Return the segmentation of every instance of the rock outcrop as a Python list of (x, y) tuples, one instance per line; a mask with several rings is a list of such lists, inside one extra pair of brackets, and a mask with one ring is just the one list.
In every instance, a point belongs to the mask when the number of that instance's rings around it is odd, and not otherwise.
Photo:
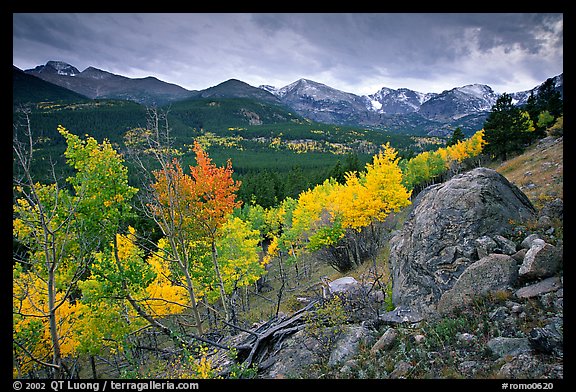
[[(444, 294), (453, 288), (461, 275), (482, 257), (482, 262), (474, 267), (481, 270), (502, 267), (506, 272), (504, 280), (494, 283), (500, 286), (518, 272), (509, 256), (506, 260), (484, 259), (493, 253), (510, 254), (516, 250), (507, 238), (513, 226), (536, 217), (536, 210), (524, 193), (500, 174), (491, 169), (481, 167), (456, 176), (444, 183), (431, 186), (422, 191), (414, 200), (412, 210), (403, 227), (390, 241), (390, 263), (393, 276), (393, 299), (396, 306), (426, 315), (435, 314), (437, 305)], [(481, 289), (489, 290), (491, 282), (487, 279)], [(506, 266), (497, 266), (501, 260)], [(475, 276), (463, 277), (473, 280)], [(466, 286), (461, 282), (459, 289)]]

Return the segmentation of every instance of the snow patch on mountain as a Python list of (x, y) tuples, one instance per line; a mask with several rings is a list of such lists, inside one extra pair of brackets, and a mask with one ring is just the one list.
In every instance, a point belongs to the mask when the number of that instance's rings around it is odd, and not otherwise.
[(368, 105), (367, 109), (376, 111), (377, 113), (390, 114), (404, 114), (416, 112), (422, 104), (435, 95), (435, 94), (417, 92), (406, 88), (394, 89), (384, 87), (374, 94), (364, 96), (370, 104)]
[(375, 111), (379, 111), (381, 110), (383, 106), (381, 102), (375, 99), (373, 99), (369, 98), (370, 107), (369, 105), (367, 109), (371, 109)]
[(274, 86), (270, 85), (261, 85), (257, 87), (259, 88), (273, 94), (274, 95), (278, 97), (279, 95), (278, 89), (279, 91), (279, 89)]
[(44, 65), (40, 65), (32, 69), (24, 71), (27, 72), (41, 74), (41, 73), (56, 74), (66, 76), (77, 76), (80, 72), (77, 68), (65, 62), (61, 61), (57, 61), (51, 60)]

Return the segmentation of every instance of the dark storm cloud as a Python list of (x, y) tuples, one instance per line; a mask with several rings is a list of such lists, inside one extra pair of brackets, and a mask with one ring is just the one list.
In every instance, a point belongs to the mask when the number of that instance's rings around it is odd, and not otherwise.
[(531, 88), (547, 78), (562, 72), (563, 46), (563, 14), (450, 14), (442, 13), (420, 14), (339, 14), (335, 13), (295, 14), (14, 14), (14, 66), (32, 67), (50, 60), (63, 60), (82, 70), (90, 65), (131, 77), (153, 76), (192, 89), (204, 89), (230, 78), (241, 79), (253, 85), (270, 84), (281, 87), (302, 77), (312, 79), (346, 91), (364, 94), (372, 93), (385, 86), (394, 88), (407, 87), (423, 92), (436, 91), (471, 83), (484, 83), (502, 91), (518, 91)]
[[(529, 14), (355, 14), (297, 15), (257, 14), (253, 19), (265, 29), (275, 33), (285, 30), (297, 31), (312, 45), (318, 48), (318, 56), (334, 57), (353, 69), (376, 69), (380, 67), (386, 69), (390, 76), (405, 77), (433, 77), (435, 72), (441, 73), (447, 66), (463, 61), (477, 53), (486, 53), (500, 48), (504, 52), (518, 51), (535, 55), (545, 55), (550, 46), (562, 53), (562, 31), (554, 31), (563, 15)], [(542, 39), (543, 32), (552, 33), (554, 39)]]

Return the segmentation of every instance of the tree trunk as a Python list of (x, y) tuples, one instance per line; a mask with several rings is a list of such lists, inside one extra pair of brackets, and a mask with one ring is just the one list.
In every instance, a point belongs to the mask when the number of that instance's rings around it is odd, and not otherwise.
[(187, 288), (192, 306), (192, 310), (196, 323), (197, 330), (198, 334), (202, 335), (203, 333), (202, 322), (201, 317), (199, 313), (196, 299), (190, 275), (187, 269), (185, 271), (185, 276), (186, 280)]
[(57, 318), (56, 314), (55, 295), (56, 295), (54, 270), (53, 272), (52, 268), (49, 272), (48, 285), (48, 297), (49, 319), (49, 327), (51, 340), (53, 348), (53, 352), (52, 354), (53, 358), (52, 362), (58, 368), (53, 368), (54, 377), (59, 379), (62, 375), (62, 364), (61, 351), (59, 339)]
[(90, 361), (92, 372), (93, 379), (98, 379), (96, 367), (95, 363), (95, 359), (93, 355), (90, 356)]
[[(195, 320), (198, 334), (203, 335), (202, 321), (198, 309), (197, 302), (193, 286), (193, 283), (189, 271), (189, 266), (187, 254), (184, 249), (184, 255), (182, 255), (178, 252), (178, 248), (174, 234), (168, 236), (170, 243), (172, 249), (175, 257), (180, 269), (184, 274), (186, 281), (186, 289), (189, 295), (192, 308), (193, 315)], [(173, 229), (171, 232), (172, 233), (176, 232)], [(186, 260), (182, 260), (183, 257)]]
[(227, 303), (227, 299), (225, 291), (224, 283), (221, 276), (217, 259), (217, 251), (215, 242), (214, 237), (211, 242), (212, 255), (212, 259), (215, 270), (218, 280), (221, 299), (226, 321), (230, 321), (230, 315), (228, 309)]
[(276, 309), (276, 318), (278, 315), (281, 301), (285, 284), (286, 279), (285, 278), (282, 262), (282, 259), (281, 252), (279, 252), (279, 265), (281, 281), (281, 286), (278, 292), (278, 299)]

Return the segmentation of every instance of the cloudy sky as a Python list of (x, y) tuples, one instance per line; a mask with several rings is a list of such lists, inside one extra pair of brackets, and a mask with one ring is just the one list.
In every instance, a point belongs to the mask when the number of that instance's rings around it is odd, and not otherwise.
[(55, 59), (66, 62), (82, 71), (90, 66), (133, 78), (151, 76), (193, 90), (205, 89), (232, 78), (239, 79), (253, 86), (265, 84), (282, 87), (303, 77), (355, 94), (371, 94), (383, 87), (411, 89), (422, 92), (438, 92), (472, 83), (488, 84), (498, 93), (529, 90), (547, 79), (563, 72), (563, 14), (493, 13), (260, 13), (182, 13), (176, 14), (154, 13), (13, 13), (13, 65), (25, 70)]

